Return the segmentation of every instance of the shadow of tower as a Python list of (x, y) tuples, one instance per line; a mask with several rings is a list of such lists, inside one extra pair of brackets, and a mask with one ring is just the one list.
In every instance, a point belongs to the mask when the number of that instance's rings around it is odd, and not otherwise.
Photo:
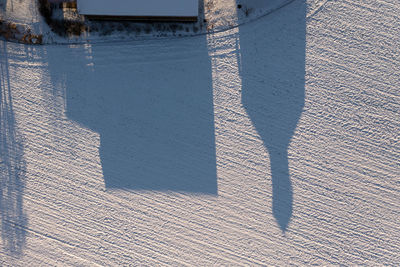
[[(272, 210), (278, 224), (282, 231), (286, 231), (292, 215), (293, 193), (289, 172), (288, 149), (291, 139), (303, 109), (304, 99), (306, 13), (306, 3), (302, 0), (297, 0), (254, 22), (239, 27), (240, 45), (240, 73), (242, 81), (242, 102), (247, 112), (270, 155), (273, 197), (272, 202)], [(251, 5), (257, 5), (257, 0), (237, 0), (237, 4), (242, 6), (242, 10)]]

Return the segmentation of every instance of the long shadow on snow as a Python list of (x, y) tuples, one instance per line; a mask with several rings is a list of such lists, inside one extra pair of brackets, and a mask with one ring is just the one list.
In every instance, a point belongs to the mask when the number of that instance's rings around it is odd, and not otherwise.
[(23, 198), (25, 171), (26, 164), (23, 158), (23, 146), (17, 135), (16, 128), (16, 123), (13, 108), (13, 103), (10, 84), (7, 46), (6, 42), (0, 41), (0, 139), (0, 209), (1, 237), (5, 249), (10, 253), (16, 255), (21, 254), (25, 243), (26, 232), (24, 229), (27, 223), (27, 219), (23, 209)]
[[(292, 215), (293, 193), (289, 172), (288, 159), (288, 147), (298, 121), (302, 112), (304, 100), (306, 24), (306, 3), (302, 0), (293, 2), (290, 7), (283, 8), (271, 14), (266, 18), (261, 18), (268, 23), (250, 23), (239, 28), (240, 44), (240, 58), (241, 66), (240, 73), (242, 81), (242, 102), (255, 127), (262, 139), (270, 155), (273, 194), (272, 205), (273, 214), (282, 230), (286, 231)], [(237, 0), (237, 4), (242, 4), (244, 9), (246, 5), (253, 4), (260, 0), (253, 0), (245, 1)]]
[[(101, 142), (100, 155), (106, 188), (122, 188), (138, 190), (165, 190), (212, 194), (217, 194), (217, 184), (211, 70), (211, 66), (208, 54), (206, 39), (202, 37), (196, 37), (197, 42), (191, 39), (152, 41), (126, 44), (79, 46), (64, 52), (57, 47), (48, 49), (50, 69), (56, 75), (62, 75), (51, 79), (66, 79), (66, 100), (68, 117), (99, 133)], [(53, 70), (61, 68), (61, 72)]]

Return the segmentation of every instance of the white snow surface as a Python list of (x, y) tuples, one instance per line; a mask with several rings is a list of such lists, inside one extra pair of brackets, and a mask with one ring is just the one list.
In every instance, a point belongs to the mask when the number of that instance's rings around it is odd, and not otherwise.
[(375, 1), (296, 1), (255, 21), (224, 32), (187, 38), (94, 44), (47, 46), (30, 46), (0, 41), (0, 176), (0, 266), (104, 266), (171, 265), (175, 266), (246, 265), (400, 265), (400, 259), (400, 74), (400, 4), (397, 0)]

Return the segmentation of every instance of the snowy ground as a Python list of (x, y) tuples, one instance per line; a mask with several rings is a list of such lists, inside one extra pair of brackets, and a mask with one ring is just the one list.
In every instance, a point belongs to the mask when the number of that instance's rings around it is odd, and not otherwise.
[(227, 31), (188, 38), (61, 46), (28, 46), (0, 41), (0, 173), (1, 177), (0, 192), (0, 266), (76, 265), (80, 266), (157, 265), (332, 265), (399, 265), (400, 261), (400, 137), (400, 68), (400, 26), (398, 1), (309, 1), (296, 0), (289, 5), (255, 21)]

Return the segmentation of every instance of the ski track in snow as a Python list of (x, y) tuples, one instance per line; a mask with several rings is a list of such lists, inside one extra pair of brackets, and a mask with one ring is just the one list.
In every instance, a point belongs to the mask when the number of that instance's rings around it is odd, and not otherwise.
[[(0, 41), (1, 135), (0, 172), (2, 176), (0, 192), (1, 221), (0, 266), (49, 266), (204, 265), (400, 265), (400, 185), (400, 146), (399, 142), (400, 122), (400, 46), (400, 3), (394, 0), (357, 2), (341, 0), (324, 2), (324, 6), (308, 17), (305, 2), (298, 0), (284, 8), (257, 21), (217, 34), (182, 39), (141, 41), (114, 45), (108, 44), (57, 46), (28, 46)], [(282, 146), (287, 145), (288, 167), (293, 197), (288, 227), (284, 233), (273, 211), (273, 188), (270, 159)], [(195, 180), (182, 190), (172, 181), (166, 181), (164, 189), (150, 188), (138, 189), (133, 185), (106, 187), (110, 178), (128, 173), (130, 158), (142, 160), (138, 173), (146, 179), (179, 173), (195, 177), (214, 172), (216, 177), (203, 185)], [(159, 152), (155, 158), (146, 154), (146, 146), (160, 140), (160, 145), (148, 149)], [(134, 100), (144, 113), (132, 114), (136, 109), (128, 104)], [(213, 124), (199, 133), (197, 125), (206, 125)], [(165, 150), (177, 145), (182, 149), (175, 151)], [(286, 145), (286, 130), (291, 131)], [(171, 83), (177, 86), (173, 91), (168, 87)], [(142, 148), (143, 156), (134, 153)], [(181, 134), (179, 127), (187, 130)]]

